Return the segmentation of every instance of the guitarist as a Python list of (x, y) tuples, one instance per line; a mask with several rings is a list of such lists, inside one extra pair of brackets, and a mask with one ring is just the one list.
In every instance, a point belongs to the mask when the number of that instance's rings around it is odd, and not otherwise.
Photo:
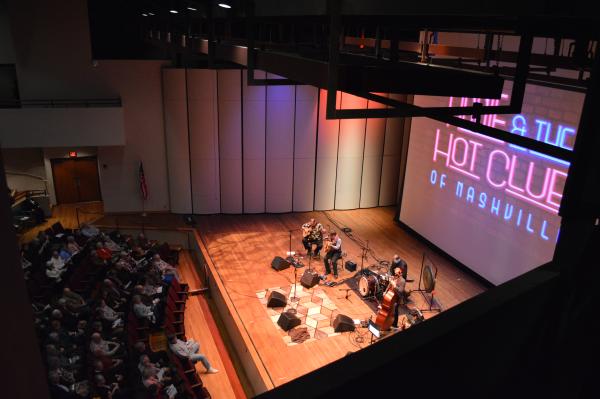
[(321, 250), (323, 246), (323, 228), (322, 224), (317, 222), (313, 217), (308, 222), (302, 225), (302, 229), (303, 237), (302, 242), (304, 247), (307, 251), (307, 256), (313, 256), (312, 249), (314, 243), (316, 247), (314, 254), (315, 257), (319, 256)]
[(341, 249), (342, 242), (341, 238), (338, 237), (336, 232), (331, 232), (329, 235), (330, 242), (327, 248), (327, 253), (324, 258), (324, 264), (326, 272), (325, 275), (331, 274), (330, 260), (333, 266), (334, 278), (338, 278), (337, 262), (341, 258), (342, 254), (342, 247)]

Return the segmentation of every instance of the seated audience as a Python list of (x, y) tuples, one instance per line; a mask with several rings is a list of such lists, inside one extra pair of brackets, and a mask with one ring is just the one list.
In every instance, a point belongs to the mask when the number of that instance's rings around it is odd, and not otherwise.
[(176, 335), (172, 334), (168, 336), (169, 343), (169, 347), (171, 351), (180, 357), (188, 359), (193, 363), (195, 363), (199, 361), (203, 364), (207, 371), (207, 373), (216, 373), (219, 371), (212, 367), (209, 362), (205, 355), (199, 353), (199, 344), (192, 339), (185, 341), (178, 339)]
[(79, 229), (82, 235), (87, 238), (92, 238), (96, 236), (100, 233), (99, 229), (92, 225), (87, 223), (83, 223), (82, 225), (81, 223), (81, 228)]
[(163, 260), (161, 258), (159, 254), (155, 254), (152, 259), (152, 265), (158, 270), (162, 277), (166, 275), (172, 275), (179, 281), (181, 281), (177, 269)]
[(81, 251), (81, 247), (79, 245), (75, 240), (74, 236), (68, 236), (67, 239), (67, 243), (66, 248), (69, 252), (71, 255), (75, 255)]

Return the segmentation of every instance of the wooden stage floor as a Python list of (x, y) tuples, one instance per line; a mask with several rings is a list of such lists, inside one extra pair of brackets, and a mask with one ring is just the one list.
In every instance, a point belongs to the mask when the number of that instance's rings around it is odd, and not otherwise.
[[(314, 370), (368, 345), (370, 340), (370, 333), (365, 329), (344, 333), (289, 346), (284, 340), (283, 334), (268, 315), (265, 306), (257, 296), (257, 292), (274, 287), (290, 287), (294, 278), (293, 268), (277, 272), (269, 266), (274, 256), (285, 257), (289, 247), (289, 230), (293, 229), (292, 251), (302, 251), (300, 225), (312, 216), (331, 229), (339, 231), (339, 227), (350, 227), (355, 237), (369, 241), (369, 245), (377, 259), (390, 260), (394, 253), (398, 253), (409, 264), (408, 277), (415, 282), (407, 284), (407, 289), (416, 289), (424, 250), (439, 269), (435, 294), (444, 309), (449, 308), (484, 291), (486, 287), (474, 278), (432, 251), (393, 222), (395, 207), (354, 210), (281, 214), (197, 216), (197, 226), (221, 280), (267, 372), (272, 384), (277, 386)], [(345, 287), (354, 286), (353, 278), (355, 274), (340, 267), (339, 285), (334, 287), (318, 286), (341, 313), (356, 319), (364, 320), (375, 315), (375, 304), (364, 300), (353, 290), (347, 300)], [(353, 260), (360, 266), (361, 248), (342, 232), (343, 249), (347, 254), (345, 260)], [(425, 308), (426, 304), (421, 295), (414, 293), (410, 296), (417, 308)], [(321, 273), (324, 269), (322, 261), (312, 261), (312, 267)], [(370, 255), (364, 267), (377, 263)], [(298, 270), (298, 280), (303, 272), (303, 268)], [(427, 313), (426, 317), (433, 317), (435, 313)]]

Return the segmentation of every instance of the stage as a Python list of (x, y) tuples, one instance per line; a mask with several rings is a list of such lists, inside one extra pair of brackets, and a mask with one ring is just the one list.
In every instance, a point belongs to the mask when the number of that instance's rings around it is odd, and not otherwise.
[[(297, 286), (298, 302), (293, 304), (311, 336), (303, 343), (293, 343), (289, 335), (276, 325), (276, 320), (283, 309), (268, 309), (265, 304), (269, 292), (276, 289), (287, 294), (293, 289), (294, 267), (279, 272), (271, 268), (271, 261), (276, 256), (286, 257), (289, 246), (289, 230), (293, 229), (292, 250), (303, 254), (300, 226), (313, 216), (328, 229), (338, 231), (343, 242), (344, 261), (351, 260), (357, 263), (357, 272), (361, 266), (361, 247), (355, 240), (368, 244), (373, 251), (364, 263), (365, 268), (375, 264), (380, 260), (390, 260), (395, 253), (408, 262), (408, 279), (415, 281), (406, 285), (409, 291), (417, 288), (422, 257), (425, 251), (438, 268), (435, 296), (443, 309), (447, 309), (484, 291), (486, 287), (472, 276), (437, 254), (393, 222), (395, 207), (356, 210), (278, 214), (197, 216), (196, 230), (203, 243), (208, 270), (212, 278), (211, 291), (221, 313), (226, 312), (232, 321), (226, 323), (228, 330), (237, 329), (231, 336), (238, 351), (245, 346), (247, 354), (245, 362), (255, 362), (256, 371), (248, 371), (248, 363), (244, 367), (250, 379), (262, 378), (261, 384), (253, 380), (252, 385), (270, 387), (277, 386), (369, 345), (372, 336), (365, 327), (354, 332), (334, 333), (330, 322), (339, 312), (354, 319), (365, 320), (375, 316), (377, 302), (364, 300), (355, 290), (346, 290), (356, 286), (355, 272), (345, 270), (340, 259), (338, 285), (331, 287), (320, 284), (310, 289)], [(411, 295), (412, 307), (423, 309), (429, 306), (418, 292)], [(311, 267), (321, 274), (324, 269), (322, 260), (311, 260)], [(302, 261), (306, 266), (297, 270), (298, 281), (309, 265), (306, 256)], [(339, 227), (349, 227), (354, 240), (341, 231)], [(433, 317), (438, 313), (426, 311), (425, 317)]]

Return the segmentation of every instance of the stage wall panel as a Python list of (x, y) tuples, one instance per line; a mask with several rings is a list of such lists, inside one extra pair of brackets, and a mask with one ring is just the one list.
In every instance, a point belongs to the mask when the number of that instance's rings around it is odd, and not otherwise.
[[(366, 132), (361, 183), (360, 208), (365, 208), (378, 206), (383, 158), (383, 150), (387, 119), (383, 118), (369, 118), (366, 123)], [(368, 109), (384, 108), (386, 107), (382, 104), (371, 101), (368, 102)]]
[(217, 76), (215, 70), (188, 69), (188, 85), (191, 161), (194, 213), (201, 214), (220, 213), (219, 165), (216, 92)]
[[(295, 86), (268, 86), (267, 92), (266, 135), (267, 142), (266, 151), (266, 211), (275, 213), (292, 212), (293, 182), (293, 165), (294, 157), (293, 153), (294, 137), (294, 114)], [(278, 78), (274, 75), (268, 74), (269, 79)]]
[(317, 119), (318, 89), (312, 86), (301, 85), (303, 86), (296, 86), (296, 92), (294, 162), (293, 212), (311, 211), (313, 208), (314, 192), (315, 170), (315, 159)]
[[(404, 122), (404, 118), (388, 118), (385, 133), (385, 139), (381, 180), (379, 202), (379, 206), (387, 206), (397, 204), (397, 198), (399, 174), (399, 169), (401, 154), (402, 138)], [(393, 94), (389, 97), (401, 101), (405, 101), (405, 96)]]
[(218, 101), (218, 118), (220, 174), (221, 213), (242, 213), (242, 134), (241, 71), (236, 69), (230, 70), (219, 70), (217, 91)]
[[(266, 109), (266, 86), (247, 86), (247, 73), (243, 70), (243, 177), (244, 213), (261, 213), (265, 212), (265, 157), (266, 143), (265, 139), (266, 119), (265, 111)], [(254, 76), (258, 79), (264, 79), (266, 74), (262, 71), (255, 71)]]
[[(359, 207), (360, 200), (361, 182), (363, 163), (363, 155), (365, 136), (366, 119), (342, 119), (340, 123), (337, 170), (335, 201), (335, 209), (354, 209)], [(344, 93), (341, 101), (342, 105), (342, 109), (363, 109), (367, 107), (367, 100), (359, 97)]]
[[(317, 145), (316, 174), (314, 205), (314, 210), (328, 210), (334, 208), (336, 183), (338, 143), (340, 124), (340, 120), (326, 120), (326, 104), (327, 92), (324, 90), (320, 90)], [(341, 101), (341, 95), (339, 92), (336, 99), (338, 109)]]
[(187, 108), (185, 69), (163, 69), (163, 103), (165, 119), (165, 126), (169, 184), (169, 192), (171, 211), (177, 213), (188, 213), (192, 212), (190, 180), (190, 169)]

